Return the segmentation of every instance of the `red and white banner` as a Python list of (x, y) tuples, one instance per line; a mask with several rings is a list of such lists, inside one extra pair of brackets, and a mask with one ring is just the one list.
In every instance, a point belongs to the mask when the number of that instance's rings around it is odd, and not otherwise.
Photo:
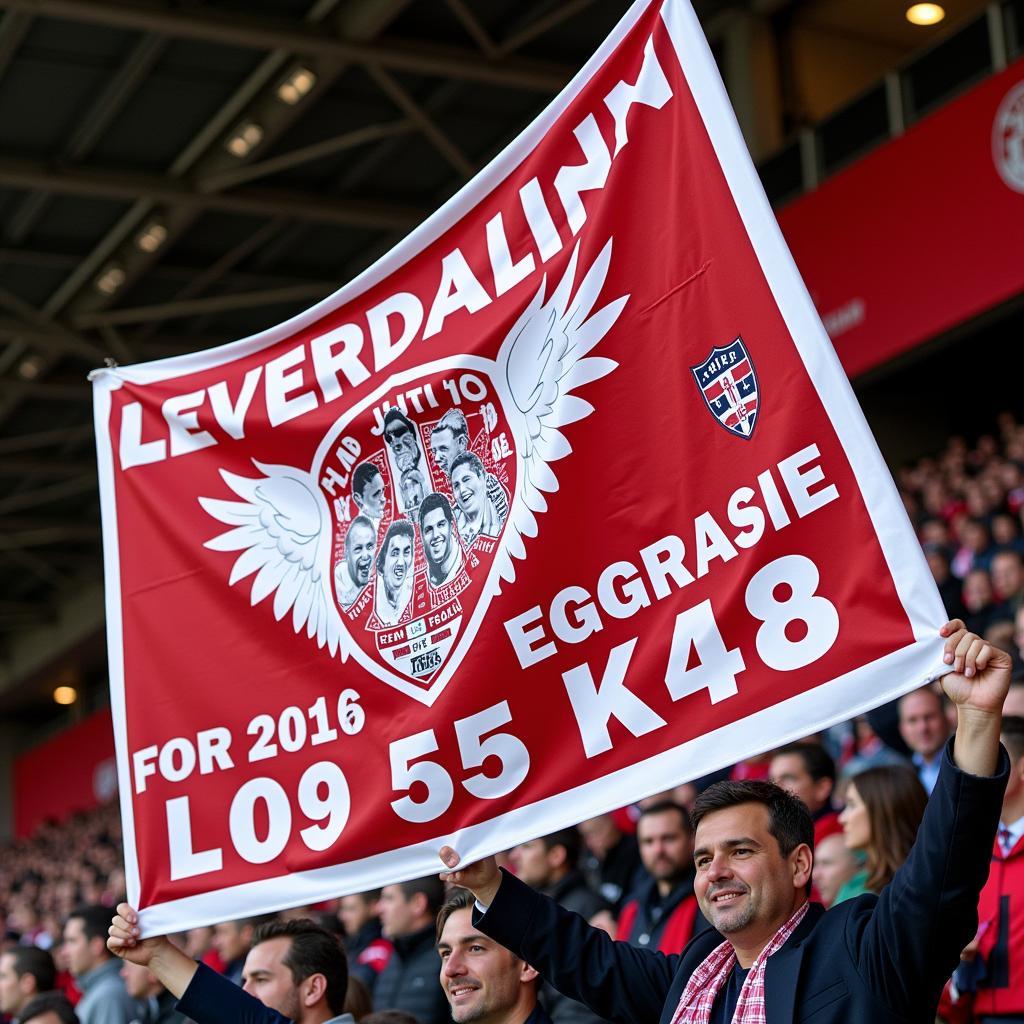
[(637, 3), (591, 61), (533, 125), (433, 217), (350, 285), (285, 325), (213, 351), (95, 374), (95, 400), (104, 517), (111, 677), (130, 895), (149, 934), (318, 900), (440, 870), (437, 849), (447, 841), (471, 859), (615, 807), (844, 719), (941, 674), (941, 606), (896, 493), (760, 189), (698, 22), (686, 2)]

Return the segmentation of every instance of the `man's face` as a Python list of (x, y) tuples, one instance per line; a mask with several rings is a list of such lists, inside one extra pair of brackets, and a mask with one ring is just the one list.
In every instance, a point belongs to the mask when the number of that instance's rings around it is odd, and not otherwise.
[(773, 782), (799, 798), (812, 812), (817, 812), (827, 804), (833, 787), (831, 780), (827, 778), (815, 781), (808, 771), (802, 757), (797, 753), (780, 754), (773, 758), (770, 765), (770, 777)]
[(422, 524), (422, 536), (427, 556), (434, 565), (443, 565), (449, 557), (451, 546), (451, 526), (442, 509), (437, 508), (431, 510), (424, 518)]
[(622, 835), (610, 815), (601, 815), (581, 822), (578, 826), (580, 833), (586, 846), (596, 858), (601, 859), (620, 841)]
[(542, 839), (536, 839), (517, 845), (511, 852), (510, 859), (514, 866), (517, 874), (526, 884), (536, 888), (542, 888), (550, 884), (550, 874), (549, 851)]
[(384, 580), (389, 589), (393, 592), (399, 590), (406, 578), (412, 562), (412, 542), (408, 536), (399, 534), (394, 536), (389, 540), (384, 562)]
[(483, 1021), (503, 1021), (511, 1018), (516, 1007), (530, 998), (530, 993), (523, 988), (535, 978), (535, 973), (505, 948), (472, 927), (471, 912), (468, 908), (454, 911), (446, 920), (438, 945), (441, 962), (440, 981), (451, 1007), (451, 1015), (455, 1024)]
[(378, 911), (384, 936), (388, 938), (400, 937), (413, 932), (417, 927), (417, 915), (412, 899), (407, 899), (401, 885), (388, 885), (383, 888), (378, 903)]
[(843, 834), (832, 834), (820, 841), (815, 847), (813, 871), (812, 877), (814, 885), (826, 906), (830, 906), (842, 885), (856, 874), (858, 866), (850, 851), (846, 847)]
[(1016, 595), (1024, 584), (1024, 572), (1022, 572), (1021, 561), (1015, 554), (998, 554), (993, 559), (991, 566), (991, 576), (994, 589), (1003, 600)]
[(446, 476), (449, 474), (451, 464), (455, 457), (466, 449), (465, 438), (460, 436), (457, 440), (455, 433), (448, 427), (435, 431), (431, 434), (430, 443), (433, 461), (439, 466)]
[(358, 523), (351, 528), (346, 536), (346, 562), (350, 577), (356, 585), (362, 587), (368, 582), (373, 561), (373, 557), (376, 545), (376, 535), (370, 527)]
[(120, 972), (127, 992), (133, 999), (146, 999), (157, 986), (155, 978), (147, 968), (127, 961), (122, 961)]
[(215, 925), (212, 944), (223, 962), (229, 963), (245, 956), (249, 947), (249, 942), (239, 926), (234, 922), (224, 922)]
[(382, 475), (378, 472), (372, 476), (364, 486), (362, 493), (355, 495), (357, 506), (372, 519), (379, 519), (383, 517), (384, 511), (384, 485)]
[(243, 971), (243, 989), (269, 1008), (294, 1021), (299, 1020), (302, 1010), (299, 986), (295, 984), (291, 970), (283, 962), (291, 947), (291, 939), (279, 936), (260, 943), (251, 949), (246, 959)]
[(799, 847), (788, 857), (783, 857), (775, 837), (770, 834), (768, 810), (763, 804), (748, 803), (709, 813), (696, 829), (694, 859), (696, 867), (695, 891), (702, 913), (719, 932), (728, 937), (744, 933), (768, 937), (791, 916), (807, 877), (800, 874), (799, 852), (807, 847)]
[(98, 962), (84, 928), (84, 923), (81, 918), (70, 918), (65, 925), (63, 936), (64, 951), (68, 963), (68, 967), (72, 974), (77, 977), (97, 966)]
[(341, 898), (338, 914), (347, 935), (355, 935), (375, 914), (375, 902), (368, 900), (361, 894)]
[(939, 701), (935, 693), (915, 692), (904, 697), (900, 704), (899, 713), (899, 732), (911, 750), (927, 758), (933, 757), (942, 747), (948, 735), (948, 726)]
[(674, 882), (685, 875), (691, 862), (693, 846), (690, 835), (684, 826), (680, 814), (675, 811), (666, 812), (641, 816), (637, 824), (637, 837), (641, 859), (646, 870), (657, 882)]
[(15, 1016), (27, 1001), (27, 995), (21, 991), (20, 980), (14, 969), (15, 959), (13, 954), (5, 953), (0, 956), (0, 1013)]
[(481, 512), (484, 487), (484, 481), (477, 476), (469, 464), (462, 464), (457, 468), (452, 476), (451, 481), (454, 495), (462, 511), (473, 519)]
[(972, 612), (980, 611), (989, 605), (992, 600), (992, 589), (988, 574), (983, 569), (969, 572), (963, 583), (963, 601), (968, 610)]
[(403, 472), (414, 467), (419, 459), (419, 451), (414, 434), (403, 421), (395, 419), (390, 422), (384, 432), (384, 439), (390, 446), (399, 470)]

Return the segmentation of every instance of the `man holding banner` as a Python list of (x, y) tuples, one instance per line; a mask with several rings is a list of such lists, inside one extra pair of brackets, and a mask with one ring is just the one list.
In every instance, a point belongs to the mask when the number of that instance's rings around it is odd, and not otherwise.
[(776, 785), (756, 782), (716, 783), (699, 797), (694, 807), (696, 891), (702, 912), (717, 930), (698, 935), (679, 956), (667, 956), (614, 941), (496, 867), (493, 857), (460, 870), (458, 853), (446, 846), (440, 853), (450, 871), (441, 877), (475, 892), (478, 927), (531, 964), (568, 996), (583, 1002), (601, 1016), (634, 1024), (713, 1024), (803, 1021), (933, 1021), (940, 993), (976, 927), (978, 895), (985, 880), (1010, 762), (999, 741), (1002, 705), (1009, 686), (1010, 656), (977, 638), (956, 619), (943, 628), (945, 661), (954, 669), (942, 679), (945, 693), (957, 706), (958, 730), (944, 752), (939, 778), (910, 857), (880, 896), (866, 895), (828, 911), (808, 902), (813, 858), (813, 825), (806, 806)]

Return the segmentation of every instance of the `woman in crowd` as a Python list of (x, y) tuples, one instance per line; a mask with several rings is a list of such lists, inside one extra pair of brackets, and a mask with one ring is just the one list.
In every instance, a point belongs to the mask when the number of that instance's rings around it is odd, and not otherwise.
[(866, 892), (880, 892), (907, 858), (916, 836), (927, 801), (927, 794), (913, 769), (903, 764), (866, 769), (852, 779), (846, 790), (846, 805), (839, 819), (843, 827), (847, 848), (863, 855), (865, 862), (863, 869), (841, 887), (835, 899), (835, 904)]

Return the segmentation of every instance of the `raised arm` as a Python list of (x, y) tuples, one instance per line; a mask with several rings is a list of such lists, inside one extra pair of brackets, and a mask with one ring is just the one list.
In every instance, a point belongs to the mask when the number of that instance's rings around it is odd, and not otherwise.
[(109, 930), (108, 947), (118, 957), (148, 968), (167, 990), (180, 999), (189, 985), (198, 968), (197, 964), (165, 936), (139, 939), (138, 913), (127, 903), (121, 903), (117, 908)]
[(954, 670), (942, 678), (942, 687), (948, 698), (956, 705), (958, 722), (953, 753), (955, 762), (960, 769), (974, 776), (993, 776), (998, 769), (1002, 707), (1009, 688), (1012, 665), (1010, 656), (967, 630), (962, 620), (953, 620), (942, 627), (941, 634), (946, 638), (944, 659)]
[(847, 934), (848, 946), (870, 988), (898, 1014), (914, 1015), (931, 1002), (937, 1003), (943, 985), (958, 962), (960, 952), (976, 931), (978, 895), (986, 879), (1008, 771), (1008, 760), (999, 743), (1002, 704), (1008, 689), (1011, 665), (1009, 656), (966, 630), (960, 620), (944, 625), (945, 661), (953, 670), (941, 680), (944, 691), (957, 708), (958, 727), (955, 739), (946, 747), (938, 780), (930, 798), (911, 853), (881, 895), (873, 913), (868, 903), (851, 909)]
[[(487, 911), (481, 916), (474, 914), (475, 925), (532, 966), (562, 994), (585, 1005), (597, 1016), (624, 1024), (650, 1024), (658, 1019), (672, 984), (679, 958), (633, 947), (624, 942), (615, 942), (604, 932), (498, 868), (491, 857), (480, 862), (441, 875), (442, 879), (468, 888)], [(441, 850), (441, 859), (452, 870), (460, 864), (458, 854), (448, 846)]]

